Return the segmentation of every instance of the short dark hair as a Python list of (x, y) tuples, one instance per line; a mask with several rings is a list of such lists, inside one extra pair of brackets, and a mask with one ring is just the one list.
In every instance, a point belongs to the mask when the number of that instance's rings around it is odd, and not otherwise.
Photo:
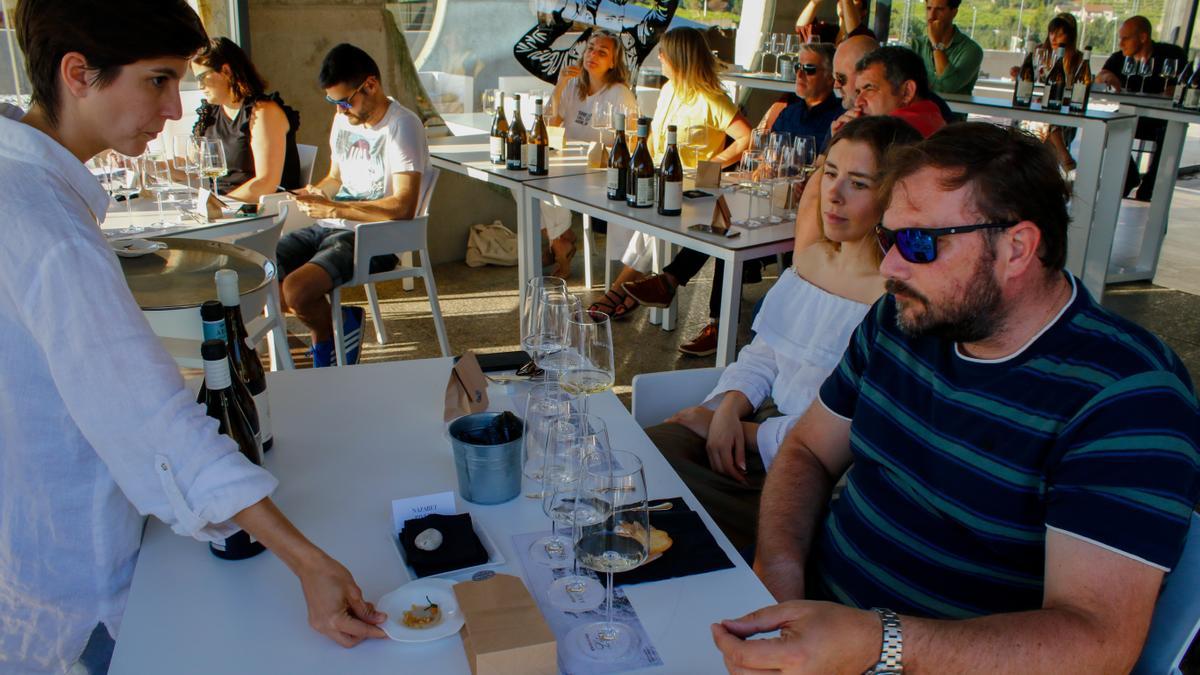
[(1136, 15), (1127, 20), (1139, 33), (1144, 33), (1148, 35), (1152, 34), (1152, 24), (1147, 17), (1140, 15)]
[(325, 89), (341, 84), (347, 84), (353, 86), (359, 86), (369, 77), (373, 76), (380, 80), (380, 70), (374, 59), (363, 50), (348, 43), (341, 43), (332, 48), (323, 60), (318, 78), (320, 86)]
[(941, 186), (949, 192), (970, 185), (977, 211), (985, 222), (1010, 222), (1031, 221), (1040, 229), (1042, 239), (1038, 257), (1048, 271), (1058, 271), (1065, 267), (1069, 218), (1067, 207), (1070, 194), (1053, 152), (1033, 135), (1018, 128), (982, 122), (963, 122), (946, 126), (919, 144), (893, 148), (888, 154), (880, 192), (885, 202), (890, 202), (895, 184), (930, 166), (950, 173)]
[(882, 64), (885, 70), (885, 77), (895, 90), (899, 90), (907, 80), (911, 80), (915, 83), (917, 96), (923, 99), (931, 98), (928, 76), (923, 60), (917, 53), (907, 47), (891, 45), (881, 47), (863, 56), (856, 65), (856, 71), (862, 71), (875, 64)]
[(957, 10), (960, 6), (962, 0), (948, 0), (947, 4), (950, 9)]
[(853, 141), (866, 143), (874, 150), (880, 166), (884, 164), (884, 159), (890, 148), (901, 145), (911, 145), (922, 140), (920, 133), (909, 123), (899, 118), (888, 115), (859, 117), (849, 122), (832, 136), (826, 148), (826, 152), (840, 141)]
[(51, 124), (57, 124), (61, 103), (57, 74), (63, 57), (70, 52), (81, 52), (93, 74), (90, 84), (100, 89), (112, 83), (120, 74), (122, 67), (146, 59), (168, 57), (189, 58), (207, 43), (207, 35), (199, 17), (185, 0), (123, 0), (119, 3), (103, 0), (19, 0), (14, 17), (18, 43), (25, 57), (26, 69), (32, 88), (32, 101), (43, 108)]
[(231, 74), (230, 82), (234, 97), (239, 100), (261, 96), (266, 90), (267, 84), (243, 50), (231, 40), (225, 37), (220, 37), (209, 42), (195, 57), (195, 62), (218, 71), (224, 66), (228, 66)]

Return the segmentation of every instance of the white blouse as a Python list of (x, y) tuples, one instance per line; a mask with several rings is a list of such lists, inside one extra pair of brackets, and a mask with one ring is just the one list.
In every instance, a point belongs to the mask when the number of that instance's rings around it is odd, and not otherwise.
[[(0, 107), (0, 329), (0, 672), (64, 672), (78, 659), (93, 628), (102, 621), (116, 637), (138, 553), (145, 515), (153, 514), (179, 534), (216, 541), (237, 530), (229, 518), (273, 492), (277, 480), (242, 456), (200, 407), (134, 301), (116, 258), (97, 226), (108, 205), (108, 196), (80, 161), (45, 134), (17, 121), (21, 110)], [(194, 555), (209, 556), (199, 544)]]
[(623, 106), (628, 110), (637, 111), (637, 100), (632, 91), (625, 84), (613, 84), (596, 93), (580, 101), (576, 81), (571, 81), (563, 90), (558, 101), (557, 112), (563, 119), (565, 141), (591, 141), (600, 140), (600, 132), (591, 126), (594, 103), (618, 106)]
[(716, 387), (707, 398), (709, 405), (724, 392), (736, 390), (744, 394), (756, 409), (770, 396), (783, 415), (763, 421), (757, 432), (757, 441), (764, 468), (769, 466), (785, 436), (815, 398), (822, 383), (838, 364), (854, 330), (865, 316), (870, 306), (828, 292), (810, 283), (789, 268), (768, 292), (753, 324), (756, 335), (752, 342), (740, 351), (736, 360), (725, 369)]

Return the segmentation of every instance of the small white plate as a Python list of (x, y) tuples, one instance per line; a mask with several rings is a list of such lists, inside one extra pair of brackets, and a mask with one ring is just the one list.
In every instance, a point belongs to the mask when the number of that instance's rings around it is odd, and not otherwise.
[[(506, 561), (498, 548), (478, 521), (473, 519), (472, 523), (476, 534), (488, 555), (488, 561), (477, 565), (443, 572), (425, 577), (422, 579), (432, 579), (459, 574), (496, 566), (503, 565)], [(392, 533), (391, 539), (401, 561), (412, 579), (417, 579), (418, 575), (408, 563), (405, 557), (403, 547), (399, 539), (398, 533)]]
[(129, 258), (134, 258), (144, 256), (166, 248), (168, 246), (161, 242), (138, 238), (125, 238), (110, 240), (110, 245), (114, 252), (119, 256)]
[[(456, 634), (461, 629), (465, 622), (453, 590), (455, 582), (446, 579), (426, 578), (411, 582), (381, 597), (375, 604), (377, 609), (387, 614), (388, 618), (381, 627), (391, 639), (400, 642), (416, 643), (436, 640)], [(410, 611), (413, 605), (424, 606), (429, 602), (436, 603), (441, 611), (441, 620), (427, 628), (410, 628), (403, 624), (404, 611)]]

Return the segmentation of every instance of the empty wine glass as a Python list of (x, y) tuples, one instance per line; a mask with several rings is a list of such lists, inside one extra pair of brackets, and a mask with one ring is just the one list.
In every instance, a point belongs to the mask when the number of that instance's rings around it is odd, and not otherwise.
[(532, 498), (543, 498), (542, 475), (545, 458), (545, 450), (549, 441), (549, 434), (551, 427), (556, 421), (569, 412), (569, 405), (571, 398), (556, 381), (535, 384), (531, 388), (527, 398), (525, 413), (525, 430), (522, 438), (523, 450), (523, 474), (537, 485), (536, 489), (526, 495)]
[[(580, 467), (573, 463), (577, 458), (580, 464), (589, 452), (608, 453), (611, 449), (605, 424), (598, 416), (572, 412), (566, 418), (572, 446), (577, 450), (567, 455), (572, 462), (569, 474), (550, 471), (553, 480), (548, 482), (543, 505), (544, 512), (573, 533), (575, 527), (594, 524), (608, 515), (603, 504), (578, 502), (578, 482), (581, 474)], [(604, 598), (603, 587), (592, 577), (579, 574), (578, 562), (572, 554), (572, 572), (556, 579), (548, 590), (548, 599), (551, 605), (559, 609), (576, 612), (591, 610), (599, 606)]]
[(589, 660), (612, 661), (622, 658), (638, 645), (638, 636), (632, 628), (614, 620), (613, 587), (613, 574), (634, 569), (645, 561), (649, 552), (650, 529), (645, 476), (640, 458), (629, 452), (616, 450), (606, 453), (590, 453), (584, 457), (576, 501), (579, 510), (603, 512), (607, 517), (597, 518), (576, 517), (574, 532), (576, 558), (583, 567), (607, 574), (606, 616), (604, 621), (594, 622), (573, 629), (564, 639), (569, 648)]
[(537, 364), (540, 345), (538, 341), (544, 337), (541, 333), (541, 327), (544, 320), (544, 310), (543, 305), (547, 296), (553, 292), (566, 293), (566, 282), (562, 278), (539, 276), (527, 279), (526, 286), (525, 303), (522, 307), (521, 322), (520, 326), (522, 347)]
[(747, 196), (748, 205), (746, 218), (741, 220), (735, 220), (733, 224), (749, 228), (756, 227), (761, 224), (753, 218), (753, 209), (756, 196), (760, 188), (758, 181), (762, 163), (762, 152), (748, 150), (742, 154), (739, 164), (738, 169), (734, 174), (737, 189)]
[(1172, 58), (1165, 58), (1162, 63), (1161, 68), (1161, 75), (1164, 80), (1164, 94), (1168, 88), (1176, 85), (1176, 79), (1179, 75), (1178, 59)]
[(142, 158), (141, 169), (142, 185), (153, 193), (158, 211), (158, 220), (152, 225), (156, 227), (168, 227), (174, 224), (166, 221), (163, 209), (163, 197), (172, 187), (171, 169), (170, 160), (160, 155), (147, 155)]
[(185, 176), (186, 199), (181, 200), (180, 208), (194, 208), (192, 197), (191, 175), (197, 172), (198, 167), (197, 150), (197, 139), (189, 134), (174, 134), (171, 139), (171, 157), (173, 169)]
[(543, 488), (543, 510), (551, 520), (551, 534), (537, 539), (530, 546), (529, 552), (532, 562), (551, 567), (564, 567), (571, 563), (570, 540), (558, 533), (557, 527), (563, 520), (560, 512), (553, 510), (553, 495), (565, 484), (573, 485), (578, 480), (583, 454), (575, 442), (576, 433), (573, 420), (569, 414), (564, 414), (552, 420), (547, 432), (547, 441), (543, 456), (542, 480)]
[(1131, 56), (1126, 56), (1122, 65), (1122, 75), (1126, 77), (1125, 86), (1126, 90), (1132, 90), (1134, 82), (1133, 78), (1138, 72), (1138, 65), (1136, 60)]
[(613, 130), (613, 115), (612, 104), (604, 101), (594, 101), (592, 105), (591, 116), (591, 125), (597, 132), (602, 143), (607, 136), (606, 132)]
[(1147, 81), (1151, 78), (1154, 73), (1154, 59), (1150, 57), (1139, 61), (1138, 73), (1141, 78), (1141, 86), (1139, 90), (1140, 93), (1145, 93), (1145, 86)]
[(219, 194), (216, 180), (228, 172), (223, 144), (218, 140), (213, 140), (201, 138), (198, 142), (199, 162), (201, 175), (211, 180), (213, 195)]

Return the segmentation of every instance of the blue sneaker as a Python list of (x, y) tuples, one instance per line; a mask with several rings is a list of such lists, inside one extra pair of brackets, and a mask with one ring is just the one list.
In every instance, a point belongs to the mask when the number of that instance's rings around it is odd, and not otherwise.
[(362, 341), (363, 327), (365, 320), (365, 310), (360, 307), (342, 307), (343, 323), (343, 338), (346, 354), (346, 365), (356, 365), (359, 359)]
[(323, 342), (314, 343), (308, 352), (312, 359), (314, 368), (331, 367), (335, 361), (335, 355), (334, 344), (332, 340), (328, 340)]

